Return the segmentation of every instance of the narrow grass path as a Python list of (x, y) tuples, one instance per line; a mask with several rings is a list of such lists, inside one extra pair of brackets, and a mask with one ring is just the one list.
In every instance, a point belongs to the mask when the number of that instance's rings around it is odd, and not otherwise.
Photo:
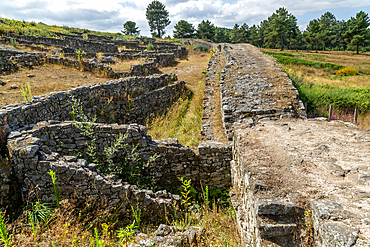
[(211, 56), (209, 52), (196, 51), (190, 47), (186, 47), (189, 52), (187, 59), (180, 59), (171, 67), (164, 67), (160, 69), (162, 73), (170, 73), (177, 74), (179, 80), (185, 81), (187, 86), (188, 91), (169, 109), (165, 115), (157, 117), (147, 124), (148, 128), (148, 134), (152, 136), (153, 139), (158, 139), (177, 138), (181, 144), (191, 146), (197, 146), (201, 138), (200, 134), (203, 106), (202, 108), (205, 73), (201, 73), (206, 70), (209, 58)]

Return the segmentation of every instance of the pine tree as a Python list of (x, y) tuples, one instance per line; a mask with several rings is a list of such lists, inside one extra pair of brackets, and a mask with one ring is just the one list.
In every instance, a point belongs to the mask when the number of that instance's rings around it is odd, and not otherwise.
[(208, 39), (214, 39), (215, 31), (215, 27), (209, 20), (205, 21), (203, 20), (198, 26), (197, 33), (197, 37), (201, 39), (207, 40)]
[(124, 30), (120, 31), (126, 35), (139, 35), (140, 33), (140, 31), (138, 27), (136, 27), (136, 23), (132, 21), (127, 21), (127, 22), (123, 24), (123, 26)]
[(239, 38), (239, 25), (237, 24), (235, 24), (233, 28), (230, 32), (230, 42), (234, 44), (238, 42)]
[(280, 43), (280, 49), (283, 50), (284, 46), (284, 42), (286, 39), (290, 31), (297, 26), (297, 19), (284, 8), (280, 8), (268, 18), (269, 25), (266, 30), (265, 33), (265, 41), (274, 48), (277, 43)]
[(195, 29), (192, 24), (184, 20), (180, 20), (174, 27), (174, 31), (173, 31), (175, 39), (176, 38), (189, 38), (193, 37), (195, 30)]
[(370, 25), (369, 20), (368, 14), (362, 11), (360, 11), (360, 12), (356, 14), (356, 18), (352, 17), (351, 18), (348, 22), (349, 29), (345, 34), (345, 41), (351, 44), (356, 46), (356, 51), (358, 55), (359, 53), (359, 46), (367, 39), (368, 39), (369, 32), (367, 31), (367, 27)]
[(326, 12), (320, 17), (319, 22), (319, 38), (323, 45), (323, 50), (325, 50), (325, 43), (328, 42), (329, 42), (330, 47), (334, 34), (334, 28), (337, 22), (337, 21), (334, 15), (330, 12)]
[(249, 28), (249, 43), (253, 45), (258, 46), (257, 38), (258, 32), (257, 26), (255, 25), (254, 25)]
[(236, 42), (241, 43), (245, 43), (249, 42), (249, 38), (250, 34), (249, 27), (245, 22), (240, 28), (239, 31), (238, 41)]
[(223, 29), (218, 27), (216, 28), (215, 29), (214, 42), (219, 43), (225, 42), (225, 34)]
[(165, 9), (165, 5), (160, 2), (156, 0), (154, 0), (147, 6), (146, 11), (146, 17), (153, 37), (158, 37), (158, 38), (162, 37), (165, 33), (165, 28), (172, 22), (170, 21), (169, 20), (169, 14), (167, 10)]
[(311, 45), (311, 49), (312, 51), (315, 44), (316, 46), (316, 53), (318, 48), (318, 43), (320, 39), (320, 30), (319, 21), (316, 19), (310, 21), (308, 26), (306, 27), (305, 36), (305, 41), (309, 44)]

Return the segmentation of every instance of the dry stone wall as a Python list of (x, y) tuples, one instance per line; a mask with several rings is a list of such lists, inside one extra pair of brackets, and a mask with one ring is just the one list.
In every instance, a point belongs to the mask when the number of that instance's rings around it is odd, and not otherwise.
[[(176, 139), (171, 139), (159, 141), (152, 141), (150, 136), (148, 136), (146, 127), (137, 124), (125, 125), (116, 125), (92, 124), (96, 138), (97, 152), (99, 156), (103, 155), (104, 147), (110, 146), (119, 134), (128, 134), (124, 142), (128, 144), (132, 147), (137, 146), (137, 151), (143, 158), (146, 163), (150, 156), (155, 155), (159, 157), (149, 165), (145, 172), (148, 175), (153, 176), (155, 186), (160, 190), (166, 189), (172, 191), (177, 190), (180, 186), (178, 177), (186, 177), (192, 180), (194, 186), (199, 189), (200, 185), (223, 189), (229, 187), (231, 179), (230, 174), (231, 148), (221, 143), (213, 142), (203, 142), (196, 148), (185, 147), (178, 143)], [(11, 152), (17, 164), (20, 164), (16, 157), (21, 154), (17, 150), (31, 149), (29, 146), (22, 148), (24, 137), (23, 133), (27, 134), (27, 145), (33, 140), (38, 143), (43, 143), (51, 152), (55, 152), (62, 156), (69, 156), (75, 153), (86, 152), (87, 144), (90, 140), (74, 122), (66, 122), (51, 121), (47, 122), (40, 122), (35, 126), (25, 132), (19, 131), (14, 131), (10, 133), (8, 144)], [(117, 152), (113, 158), (114, 162), (118, 164), (123, 163), (127, 155), (127, 150), (124, 148)], [(25, 174), (22, 170), (20, 174)]]
[[(73, 156), (62, 156), (58, 153), (52, 152), (48, 146), (52, 139), (48, 139), (49, 135), (63, 136), (69, 136), (73, 123), (62, 123), (58, 125), (50, 123), (40, 123), (32, 128), (26, 128), (11, 132), (8, 138), (9, 150), (14, 161), (14, 173), (20, 183), (20, 190), (23, 196), (23, 201), (29, 200), (30, 202), (37, 200), (36, 195), (45, 202), (55, 202), (52, 189), (51, 176), (47, 173), (51, 170), (56, 173), (58, 187), (61, 195), (61, 199), (67, 199), (77, 206), (84, 207), (88, 204), (92, 204), (97, 205), (105, 203), (107, 209), (116, 209), (121, 218), (129, 215), (131, 206), (140, 208), (142, 213), (142, 219), (149, 222), (157, 222), (171, 216), (175, 205), (181, 208), (182, 203), (179, 196), (170, 194), (165, 191), (159, 191), (155, 193), (150, 190), (141, 190), (134, 186), (116, 179), (114, 176), (106, 176), (98, 170), (95, 164), (89, 163), (85, 160), (77, 158)], [(129, 137), (133, 140), (140, 141), (142, 137), (141, 131), (145, 128), (133, 125), (131, 126), (114, 126), (115, 133), (129, 133)], [(111, 126), (106, 126), (96, 125), (96, 131), (110, 134)]]
[[(134, 92), (140, 93), (141, 92), (150, 93), (149, 90), (151, 91), (159, 87), (167, 87), (168, 83), (177, 79), (175, 75), (162, 74), (164, 75), (155, 75), (147, 77), (137, 77), (114, 80), (105, 83), (71, 89), (69, 92), (55, 92), (42, 96), (34, 96), (31, 102), (9, 105), (0, 109), (0, 122), (7, 118), (7, 126), (11, 129), (16, 129), (45, 120), (71, 120), (70, 114), (71, 110), (70, 97), (71, 95), (80, 100), (82, 107), (86, 109), (86, 112), (96, 112), (98, 108), (94, 107), (96, 102), (101, 98), (105, 103), (113, 96), (120, 96), (130, 94)], [(160, 101), (155, 104), (145, 106), (147, 111), (149, 107), (157, 107), (158, 110), (162, 105)], [(179, 83), (169, 86), (176, 87), (184, 87), (184, 83)]]
[(230, 139), (233, 138), (229, 134), (233, 132), (233, 124), (247, 121), (251, 118), (256, 120), (289, 117), (306, 117), (304, 105), (299, 99), (298, 91), (294, 86), (283, 70), (272, 57), (265, 55), (256, 48), (248, 44), (244, 45), (236, 45), (232, 46), (224, 45), (221, 48), (227, 62), (227, 64), (221, 72), (221, 98), (223, 121), (225, 130)]
[[(62, 122), (71, 119), (71, 96), (79, 100), (87, 115), (98, 115), (98, 122), (114, 123), (144, 123), (147, 118), (165, 110), (181, 96), (181, 92), (185, 90), (185, 82), (176, 82), (177, 76), (164, 74), (145, 77), (137, 77), (115, 80), (105, 83), (72, 89), (68, 92), (56, 92), (33, 98), (31, 102), (5, 106), (0, 111), (0, 121), (7, 123), (8, 145), (14, 164), (14, 168), (0, 168), (0, 173), (3, 178), (0, 184), (3, 189), (0, 200), (2, 208), (10, 203), (19, 202), (19, 195), (23, 195), (23, 200), (37, 187), (40, 198), (46, 201), (53, 201), (49, 176), (46, 172), (51, 169), (55, 171), (60, 180), (61, 189), (66, 198), (72, 198), (73, 193), (78, 193), (78, 199), (75, 203), (83, 204), (90, 198), (100, 201), (107, 201), (111, 206), (122, 205), (122, 212), (132, 205), (140, 204), (141, 209), (146, 210), (148, 216), (154, 212), (159, 218), (163, 217), (163, 212), (176, 203), (180, 205), (179, 198), (171, 195), (164, 191), (155, 192), (139, 190), (135, 187), (110, 177), (105, 176), (98, 171), (94, 165), (70, 155), (73, 150), (83, 151), (86, 146), (86, 139), (72, 122)], [(175, 189), (179, 187), (178, 178), (183, 176), (192, 179), (194, 185), (199, 188), (200, 184), (222, 189), (228, 188), (231, 184), (230, 170), (231, 148), (220, 143), (212, 142), (201, 143), (198, 148), (183, 147), (174, 140), (152, 141), (150, 136), (146, 136), (146, 128), (138, 125), (107, 125), (95, 124), (98, 146), (100, 151), (110, 143), (120, 133), (130, 132), (126, 141), (131, 145), (139, 145), (138, 153), (145, 159), (153, 155), (159, 155), (158, 159), (151, 164), (148, 173), (153, 174), (158, 189)], [(114, 158), (115, 162), (121, 162), (125, 156), (125, 151), (121, 150)], [(10, 181), (14, 185), (14, 181), (19, 181), (20, 185), (15, 191), (8, 186)]]
[[(15, 39), (17, 43), (22, 44), (41, 44), (47, 46), (51, 46), (64, 47), (72, 49), (76, 51), (78, 50), (82, 51), (91, 52), (118, 52), (118, 46), (112, 43), (106, 43), (94, 41), (91, 41), (79, 38), (65, 36), (61, 39), (52, 38), (40, 36), (33, 36), (21, 35), (9, 34), (11, 38)], [(10, 40), (9, 36), (4, 38)]]
[[(12, 49), (10, 50), (0, 50), (0, 54), (3, 58), (0, 58), (0, 73), (10, 73), (16, 71), (21, 67), (30, 68), (47, 63), (55, 64), (59, 64), (64, 66), (73, 67), (78, 69), (95, 73), (103, 74), (109, 78), (121, 78), (133, 76), (145, 76), (158, 73), (158, 65), (168, 65), (174, 61), (174, 54), (154, 54), (147, 57), (144, 63), (130, 66), (130, 71), (113, 71), (109, 65), (101, 63), (94, 59), (87, 60), (85, 59), (81, 60), (65, 57), (60, 57), (56, 55), (47, 55), (44, 53), (27, 53)], [(133, 58), (145, 57), (142, 55), (138, 55), (136, 56), (123, 56), (125, 57), (135, 59)], [(77, 54), (70, 54), (74, 56)], [(107, 53), (111, 55), (113, 53)]]

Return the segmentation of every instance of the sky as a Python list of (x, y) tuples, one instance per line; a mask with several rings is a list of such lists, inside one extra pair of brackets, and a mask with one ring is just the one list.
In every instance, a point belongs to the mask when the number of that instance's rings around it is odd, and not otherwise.
[[(196, 29), (201, 20), (209, 20), (216, 26), (221, 27), (232, 28), (235, 23), (241, 24), (246, 23), (250, 26), (254, 24), (258, 24), (269, 16), (279, 8), (284, 7), (298, 19), (298, 24), (301, 30), (305, 29), (310, 20), (318, 18), (324, 13), (328, 11), (332, 12), (338, 20), (348, 20), (361, 10), (370, 14), (370, 1), (358, 0), (279, 0), (166, 0), (160, 0), (169, 12), (171, 24), (167, 27), (165, 36), (173, 35), (172, 31), (175, 24), (180, 20), (185, 20), (193, 24)], [(143, 36), (151, 36), (149, 27), (145, 15), (146, 8), (152, 0), (0, 0), (0, 17), (19, 20), (43, 22), (49, 25), (63, 25), (100, 31), (119, 32), (123, 29), (122, 25), (127, 21), (135, 21)]]

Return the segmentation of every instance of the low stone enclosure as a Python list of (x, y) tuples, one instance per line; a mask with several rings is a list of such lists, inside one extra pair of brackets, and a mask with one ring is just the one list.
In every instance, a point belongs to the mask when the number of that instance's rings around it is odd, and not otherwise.
[[(78, 50), (87, 52), (98, 53), (118, 53), (118, 47), (124, 46), (130, 50), (140, 51), (144, 51), (148, 42), (143, 42), (143, 47), (136, 41), (129, 41), (115, 40), (107, 38), (93, 39), (84, 39), (80, 36), (75, 36), (69, 35), (59, 34), (59, 38), (52, 38), (41, 36), (36, 36), (18, 35), (10, 33), (8, 37), (3, 38), (4, 42), (10, 42), (10, 39), (14, 39), (19, 44), (33, 45), (31, 44), (57, 47), (68, 50), (72, 50), (72, 52), (78, 51)], [(186, 51), (184, 46), (179, 45), (169, 42), (150, 42), (154, 45), (154, 50), (160, 53), (166, 52), (170, 53), (174, 53), (176, 57), (180, 58), (185, 55)]]
[[(72, 89), (68, 92), (55, 92), (34, 98), (31, 102), (7, 106), (0, 109), (0, 120), (6, 127), (8, 148), (13, 160), (11, 167), (0, 168), (0, 205), (3, 209), (23, 200), (35, 200), (35, 193), (43, 200), (49, 202), (54, 201), (49, 170), (55, 171), (63, 199), (68, 199), (77, 205), (82, 205), (89, 201), (105, 202), (111, 207), (118, 207), (124, 217), (131, 206), (138, 206), (147, 220), (156, 222), (166, 217), (170, 218), (173, 206), (182, 207), (180, 197), (167, 192), (177, 187), (179, 177), (188, 177), (195, 186), (205, 185), (223, 190), (229, 189), (242, 240), (241, 246), (370, 246), (370, 187), (369, 156), (370, 134), (350, 124), (322, 119), (308, 120), (297, 90), (282, 69), (272, 57), (263, 54), (257, 48), (247, 44), (232, 45), (226, 44), (213, 45), (216, 55), (212, 56), (208, 64), (203, 103), (202, 133), (205, 140), (197, 147), (184, 147), (174, 139), (157, 141), (148, 136), (145, 121), (157, 114), (163, 114), (168, 107), (180, 97), (182, 90), (186, 90), (184, 82), (178, 82), (175, 75), (154, 75), (146, 77), (123, 78), (100, 84)], [(138, 188), (112, 176), (103, 175), (94, 163), (78, 158), (75, 153), (84, 151), (89, 139), (83, 132), (81, 126), (90, 126), (95, 136), (99, 155), (120, 133), (125, 135), (126, 148), (121, 149), (113, 158), (115, 164), (122, 163), (128, 150), (134, 146), (144, 161), (150, 161), (150, 156), (159, 155), (156, 160), (148, 163), (145, 175), (152, 176), (157, 192)], [(97, 116), (97, 123), (85, 123), (81, 125), (72, 120), (71, 96), (79, 101), (87, 116)]]
[[(110, 38), (88, 35), (89, 39), (85, 40), (82, 36), (66, 35), (57, 32), (58, 38), (52, 38), (40, 36), (34, 36), (18, 35), (10, 33), (8, 37), (4, 37), (0, 39), (0, 43), (9, 44), (13, 41), (19, 44), (29, 47), (34, 50), (45, 52), (51, 52), (52, 56), (45, 53), (30, 53), (6, 47), (0, 47), (0, 74), (7, 74), (15, 72), (21, 67), (30, 68), (47, 63), (58, 64), (104, 75), (109, 78), (119, 78), (135, 76), (145, 76), (158, 73), (158, 66), (167, 66), (174, 62), (175, 58), (181, 58), (186, 56), (186, 50), (184, 46), (175, 44), (168, 42), (152, 42), (155, 51), (147, 51), (145, 41), (142, 46), (138, 41), (127, 41), (108, 39)], [(130, 65), (129, 71), (113, 71), (111, 65), (117, 61), (134, 60), (143, 60), (140, 64), (134, 65)], [(84, 55), (78, 59), (76, 52), (84, 50)], [(124, 47), (127, 49), (122, 49), (119, 53), (119, 47)], [(102, 56), (99, 61), (95, 58)]]
[[(49, 202), (53, 201), (52, 188), (50, 177), (46, 172), (53, 169), (59, 179), (60, 190), (63, 198), (72, 200), (78, 196), (73, 202), (77, 205), (82, 205), (88, 201), (107, 202), (110, 207), (120, 206), (123, 212), (137, 205), (143, 210), (145, 219), (158, 222), (166, 217), (171, 218), (174, 204), (182, 208), (182, 203), (179, 197), (168, 193), (169, 188), (179, 188), (179, 177), (186, 177), (192, 180), (194, 185), (200, 187), (200, 184), (222, 189), (230, 187), (231, 183), (230, 172), (231, 148), (220, 143), (212, 142), (203, 142), (196, 148), (185, 147), (173, 140), (154, 141), (147, 134), (146, 127), (142, 126), (148, 118), (162, 113), (186, 91), (184, 82), (178, 82), (176, 75), (163, 74), (146, 77), (123, 78), (105, 83), (71, 89), (69, 92), (56, 92), (34, 98), (31, 102), (5, 106), (0, 111), (0, 120), (10, 134), (7, 141), (10, 154), (14, 163), (11, 167), (1, 168), (1, 196), (0, 201), (2, 209), (6, 207), (10, 210), (11, 205), (18, 205), (20, 201), (35, 200), (35, 193), (44, 201)], [(158, 192), (143, 190), (118, 180), (113, 176), (106, 176), (96, 169), (96, 165), (77, 158), (72, 154), (85, 151), (88, 140), (81, 129), (77, 128), (75, 122), (68, 122), (72, 117), (72, 98), (78, 99), (87, 116), (97, 116), (97, 124), (92, 124), (97, 140), (97, 147), (100, 152), (120, 134), (128, 134), (124, 142), (131, 147), (138, 146), (137, 151), (145, 162), (152, 155), (159, 156), (145, 171), (153, 178), (153, 182)], [(117, 153), (113, 160), (120, 163), (128, 150), (124, 149)], [(117, 123), (126, 125), (111, 124), (107, 125), (103, 123)], [(156, 217), (152, 217), (154, 212)]]
[(144, 63), (136, 65), (130, 65), (130, 71), (113, 71), (111, 66), (98, 61), (97, 59), (82, 59), (80, 60), (76, 58), (60, 57), (56, 55), (47, 55), (44, 53), (29, 53), (6, 47), (0, 47), (0, 74), (9, 74), (18, 71), (19, 67), (27, 68), (31, 68), (45, 64), (57, 64), (82, 70), (104, 75), (109, 78), (121, 78), (135, 76), (144, 76), (158, 73), (158, 65), (166, 66), (174, 62), (174, 54), (160, 54), (156, 53), (154, 54), (150, 53), (148, 54), (142, 53), (134, 55), (114, 54), (109, 53), (109, 58), (115, 57), (122, 60), (127, 59), (132, 60), (130, 59), (146, 58)]

